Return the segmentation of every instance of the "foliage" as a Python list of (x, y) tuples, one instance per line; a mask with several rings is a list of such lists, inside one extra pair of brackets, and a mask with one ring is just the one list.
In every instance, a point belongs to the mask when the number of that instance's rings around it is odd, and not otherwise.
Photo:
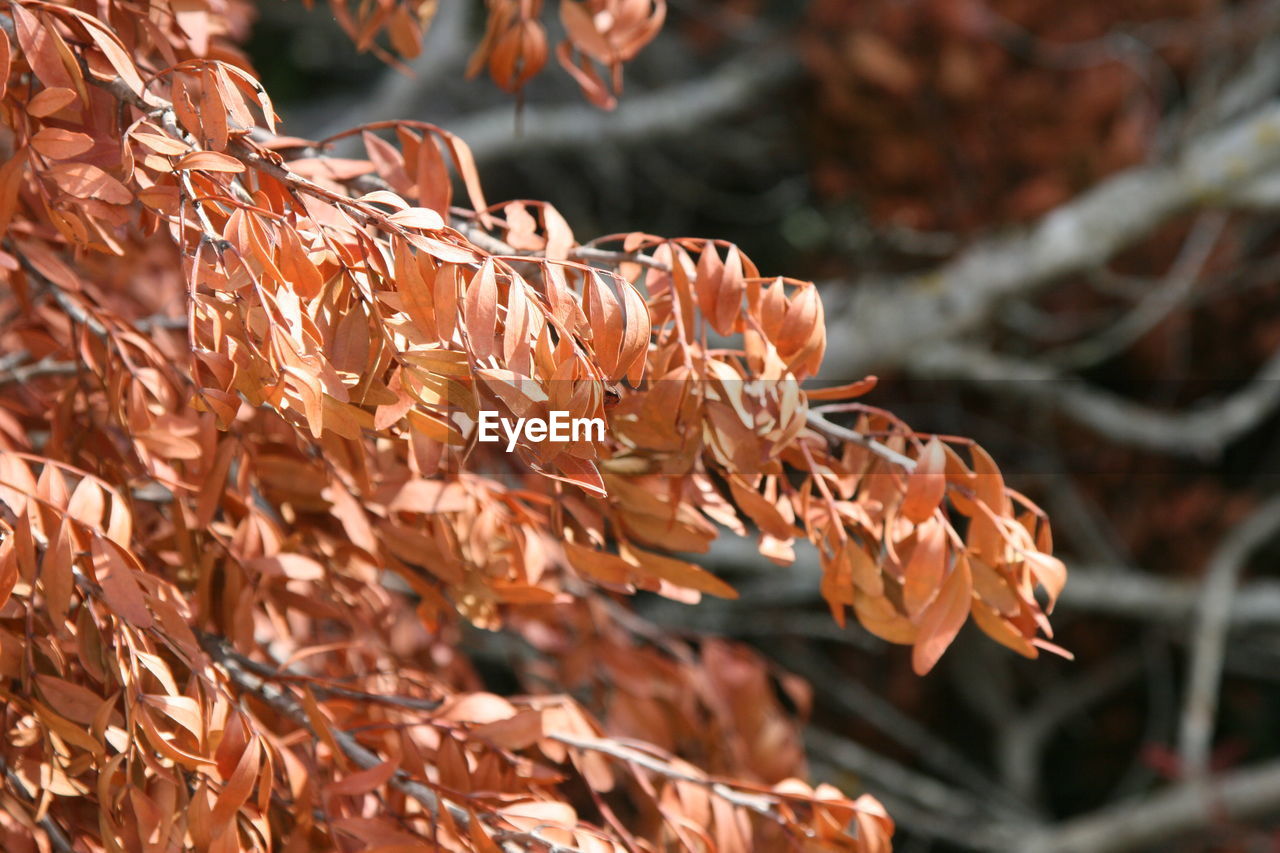
[[(912, 646), (916, 671), (927, 673), (967, 619), (1024, 656), (1051, 648), (1047, 615), (1065, 579), (1040, 510), (1008, 488), (986, 452), (959, 439), (919, 436), (889, 414), (856, 401), (875, 381), (806, 391), (826, 347), (822, 305), (812, 284), (762, 275), (734, 245), (627, 233), (581, 243), (551, 206), (528, 200), (488, 206), (464, 142), (435, 126), (405, 121), (360, 127), (367, 159), (328, 157), (323, 144), (278, 135), (272, 103), (229, 41), (243, 9), (121, 2), (68, 5), (26, 0), (9, 5), (0, 61), (9, 155), (0, 172), (4, 290), (0, 303), (0, 670), (5, 682), (3, 849), (548, 849), (887, 849), (893, 825), (876, 800), (806, 783), (798, 729), (807, 704), (804, 686), (740, 645), (670, 638), (626, 611), (623, 596), (641, 589), (693, 604), (703, 595), (734, 596), (724, 580), (673, 553), (707, 551), (720, 533), (758, 536), (760, 552), (786, 566), (800, 537), (818, 547), (825, 573), (821, 592), (842, 624), (849, 609), (873, 634)], [(609, 420), (606, 442), (523, 442), (512, 455), (474, 441), (480, 408), (522, 417), (558, 409)], [(519, 695), (489, 693), (479, 673), (495, 642), (525, 657)], [(502, 59), (510, 10), (498, 3), (482, 51), (500, 83), (519, 85)], [(634, 34), (598, 52), (571, 26), (577, 49), (613, 68), (639, 41)], [(360, 39), (405, 19), (397, 5), (347, 22)], [(468, 206), (452, 204), (456, 176)]]
[[(864, 3), (819, 0), (810, 6), (804, 54), (814, 82), (811, 133), (815, 185), (827, 198), (862, 197), (871, 221), (915, 228), (964, 232), (1041, 215), (1108, 174), (1146, 159), (1158, 148), (1161, 111), (1194, 86), (1187, 82), (1206, 50), (1203, 17), (1211, 7), (1200, 0), (1092, 0), (1076, 3), (1065, 14), (1061, 4), (1042, 0), (945, 0), (908, 4), (882, 0)], [(1256, 36), (1256, 24), (1243, 19), (1238, 26), (1224, 24), (1223, 41), (1244, 49)]]
[[(557, 11), (566, 36), (556, 47), (556, 59), (590, 101), (601, 107), (612, 108), (622, 87), (622, 64), (632, 58), (659, 33), (666, 15), (666, 0), (561, 0)], [(488, 17), (484, 36), (475, 51), (467, 74), (474, 75), (486, 68), (494, 82), (507, 91), (517, 93), (544, 68), (549, 54), (546, 29), (542, 22), (543, 0), (487, 0)], [(360, 50), (369, 50), (394, 63), (394, 56), (416, 57), (421, 49), (421, 41), (436, 12), (438, 0), (410, 0), (349, 6), (345, 0), (331, 0), (330, 7), (339, 24)]]

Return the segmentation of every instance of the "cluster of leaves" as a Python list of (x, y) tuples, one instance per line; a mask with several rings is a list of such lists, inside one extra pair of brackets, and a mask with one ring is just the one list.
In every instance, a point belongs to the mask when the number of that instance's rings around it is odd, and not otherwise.
[(812, 3), (805, 55), (816, 85), (813, 130), (815, 186), (829, 198), (864, 197), (872, 220), (916, 228), (964, 231), (1039, 216), (1109, 173), (1144, 159), (1153, 146), (1162, 108), (1173, 99), (1203, 47), (1200, 21), (1207, 7), (1201, 0), (1110, 2), (1098, 0), (1073, 4), (1069, 14), (1051, 0), (965, 0), (901, 4), (885, 0), (852, 4), (834, 0)]
[[(560, 0), (559, 14), (566, 38), (556, 46), (556, 57), (561, 66), (576, 82), (585, 97), (601, 108), (612, 109), (622, 88), (622, 64), (631, 59), (659, 33), (666, 16), (666, 0)], [(519, 94), (527, 82), (541, 71), (546, 62), (548, 51), (546, 31), (540, 21), (542, 0), (489, 0), (489, 14), (484, 38), (473, 55), (468, 74), (473, 75), (487, 67), (491, 78), (506, 91)]]
[[(735, 593), (722, 579), (672, 552), (706, 552), (721, 530), (758, 537), (760, 552), (784, 566), (803, 537), (821, 551), (824, 595), (841, 623), (848, 608), (875, 634), (912, 646), (916, 670), (927, 672), (969, 616), (1000, 642), (1035, 657), (1064, 576), (1039, 510), (1005, 486), (990, 458), (962, 441), (920, 437), (888, 414), (854, 401), (875, 382), (805, 391), (826, 347), (822, 307), (812, 284), (763, 276), (734, 245), (626, 233), (583, 244), (549, 204), (486, 204), (466, 145), (438, 127), (405, 121), (361, 127), (367, 159), (330, 158), (320, 144), (278, 135), (271, 99), (221, 36), (235, 28), (206, 9), (194, 39), (179, 6), (12, 2), (0, 33), (1, 107), (9, 153), (0, 173), (2, 363), (0, 411), (0, 637), (4, 849), (247, 849), (656, 850), (674, 844), (733, 852), (793, 843), (815, 850), (886, 850), (893, 825), (876, 801), (806, 784), (797, 728), (806, 706), (803, 687), (742, 647), (708, 640), (695, 647), (665, 637), (624, 610), (619, 595), (644, 589), (682, 601)], [(524, 442), (511, 455), (474, 440), (479, 409), (525, 418), (557, 410), (609, 420), (607, 441)], [(531, 650), (522, 696), (485, 693), (462, 636), (467, 621)], [(454, 176), (469, 206), (453, 205)], [(851, 411), (852, 429), (827, 417)]]
[[(555, 47), (557, 61), (579, 86), (584, 96), (601, 108), (612, 109), (622, 88), (622, 67), (660, 32), (666, 15), (666, 0), (559, 0), (559, 18), (566, 37)], [(544, 0), (487, 0), (488, 14), (484, 36), (474, 52), (467, 72), (470, 77), (487, 68), (490, 78), (505, 91), (519, 94), (525, 85), (545, 67), (549, 52), (547, 32), (542, 20)], [(422, 39), (436, 12), (439, 0), (394, 0), (378, 3), (361, 3), (350, 9), (346, 0), (332, 0), (330, 5), (338, 22), (360, 50), (368, 50), (393, 63), (396, 56), (411, 58), (420, 54)], [(377, 42), (384, 33), (389, 51)]]

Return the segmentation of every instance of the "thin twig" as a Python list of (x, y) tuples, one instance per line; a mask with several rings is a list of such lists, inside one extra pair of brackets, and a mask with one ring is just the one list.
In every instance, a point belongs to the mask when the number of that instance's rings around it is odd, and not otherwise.
[(769, 796), (743, 793), (732, 788), (726, 784), (709, 777), (682, 771), (648, 754), (613, 740), (580, 738), (557, 733), (547, 734), (547, 738), (577, 749), (592, 751), (641, 767), (668, 778), (699, 785), (707, 788), (718, 797), (736, 806), (748, 809), (771, 820), (779, 820), (775, 799)]
[(670, 271), (670, 265), (642, 252), (630, 252), (600, 249), (588, 246), (579, 246), (570, 250), (569, 256), (578, 260), (615, 265), (625, 263), (633, 263), (662, 271)]
[(74, 375), (80, 371), (82, 365), (75, 362), (53, 360), (48, 357), (36, 362), (0, 371), (0, 385), (13, 384), (22, 384), (37, 378), (48, 376), (59, 376)]
[[(256, 695), (279, 713), (318, 737), (306, 711), (295, 697), (272, 681), (289, 679), (289, 674), (252, 660), (234, 650), (227, 639), (217, 635), (202, 632), (197, 635), (202, 647), (226, 672), (229, 679), (239, 687)], [(389, 784), (426, 808), (434, 819), (438, 819), (442, 807), (462, 829), (470, 826), (474, 817), (470, 811), (439, 795), (426, 785), (411, 778), (404, 771), (398, 770), (390, 777)], [(332, 726), (327, 731), (345, 755), (363, 770), (383, 764), (382, 758), (364, 746), (350, 733)], [(560, 853), (581, 853), (579, 848), (558, 844), (532, 832), (528, 836), (546, 849)], [(384, 696), (381, 700), (416, 710), (431, 710), (422, 707), (422, 701), (409, 697)], [(514, 851), (527, 848), (514, 847), (504, 843), (504, 849)]]
[[(226, 672), (229, 679), (239, 687), (254, 694), (279, 713), (318, 737), (302, 704), (289, 692), (270, 682), (256, 671), (261, 665), (234, 651), (226, 638), (202, 632), (198, 637), (202, 647)], [(434, 818), (439, 816), (442, 804), (441, 798), (427, 786), (411, 779), (401, 770), (391, 777), (390, 783), (399, 790), (422, 805)], [(350, 734), (335, 727), (330, 729), (329, 733), (348, 758), (364, 770), (380, 765), (384, 760), (362, 745)], [(463, 826), (469, 825), (472, 816), (467, 810), (446, 800), (443, 805), (453, 819)]]
[(857, 444), (866, 448), (909, 473), (915, 470), (917, 461), (889, 447), (876, 439), (866, 436), (859, 432), (833, 423), (825, 418), (820, 412), (810, 410), (807, 415), (807, 423), (814, 429), (828, 438)]

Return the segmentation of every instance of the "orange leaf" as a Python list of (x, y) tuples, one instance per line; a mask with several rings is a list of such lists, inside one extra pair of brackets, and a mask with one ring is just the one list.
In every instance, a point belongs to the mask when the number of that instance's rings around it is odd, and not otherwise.
[(912, 653), (913, 670), (920, 676), (930, 671), (953, 640), (966, 620), (971, 609), (972, 595), (972, 583), (967, 559), (962, 554), (957, 557), (954, 567), (935, 598), (922, 615), (917, 636)]
[(433, 209), (421, 207), (411, 207), (392, 214), (387, 218), (391, 221), (404, 227), (416, 228), (424, 230), (441, 230), (444, 226), (444, 222), (440, 213)]
[(234, 771), (219, 794), (212, 812), (212, 825), (215, 836), (220, 834), (247, 800), (250, 795), (259, 775), (261, 756), (261, 750), (256, 740), (252, 740), (244, 751)]
[(72, 88), (54, 87), (42, 90), (33, 97), (27, 107), (27, 112), (33, 116), (43, 118), (58, 112), (78, 100), (78, 95)]
[(638, 549), (627, 549), (622, 552), (624, 556), (634, 560), (643, 572), (676, 585), (728, 599), (736, 599), (739, 595), (734, 588), (706, 570), (686, 561)]
[(629, 282), (623, 280), (620, 284), (625, 308), (625, 326), (620, 348), (615, 378), (625, 375), (629, 383), (634, 387), (638, 387), (642, 379), (646, 364), (652, 330), (652, 325), (648, 307), (636, 288)]
[(399, 765), (399, 758), (392, 758), (364, 770), (349, 774), (340, 780), (326, 785), (324, 790), (327, 795), (356, 796), (366, 794), (379, 788), (390, 780), (395, 774)]
[(103, 596), (107, 604), (115, 614), (137, 628), (144, 629), (151, 627), (153, 620), (140, 586), (134, 576), (134, 570), (112, 544), (108, 544), (96, 537), (91, 545), (97, 579), (102, 588)]
[(918, 526), (916, 544), (904, 572), (903, 601), (907, 612), (914, 620), (935, 596), (943, 579), (947, 554), (945, 529), (938, 520), (931, 518)]
[(525, 709), (508, 718), (495, 720), (475, 727), (471, 730), (473, 737), (484, 739), (503, 749), (518, 750), (527, 748), (540, 740), (544, 733), (541, 710)]
[(0, 99), (6, 94), (8, 78), (11, 72), (12, 48), (6, 31), (0, 30)]
[(570, 565), (581, 575), (606, 583), (622, 585), (627, 582), (633, 570), (632, 566), (618, 556), (566, 541), (561, 543)]
[(940, 441), (935, 437), (930, 440), (918, 458), (915, 470), (907, 476), (906, 490), (900, 509), (901, 515), (914, 524), (919, 524), (931, 517), (940, 504), (946, 489), (946, 455)]
[(577, 49), (605, 65), (615, 60), (615, 52), (597, 28), (591, 13), (586, 6), (574, 0), (562, 0), (560, 7), (560, 17), (570, 40)]
[(136, 140), (157, 153), (170, 156), (178, 156), (189, 153), (190, 149), (188, 145), (171, 137), (159, 134), (142, 131), (135, 131), (130, 135)]
[(587, 317), (593, 338), (593, 349), (601, 367), (611, 379), (626, 371), (621, 367), (619, 358), (624, 334), (624, 323), (620, 304), (600, 273), (593, 269), (588, 275), (584, 286)]
[(0, 542), (0, 609), (7, 602), (15, 586), (19, 575), (17, 550), (14, 541), (14, 537), (8, 537), (4, 542)]
[(106, 57), (119, 76), (135, 94), (143, 94), (143, 82), (130, 56), (114, 33), (101, 22), (85, 13), (78, 13), (77, 18), (84, 26), (90, 37)]
[(877, 376), (868, 376), (858, 381), (842, 385), (806, 390), (805, 395), (808, 400), (813, 401), (846, 400), (862, 396), (874, 389), (878, 381)]
[(736, 475), (729, 475), (728, 480), (734, 502), (764, 532), (778, 539), (787, 540), (795, 536), (795, 528), (784, 518), (775, 505)]
[(31, 138), (30, 144), (39, 154), (52, 159), (68, 159), (89, 151), (93, 146), (93, 139), (85, 134), (59, 128), (51, 128), (45, 127)]
[(442, 215), (447, 215), (452, 199), (452, 182), (445, 162), (433, 135), (428, 132), (419, 143), (416, 165), (417, 169), (416, 176), (419, 202), (422, 206), (436, 211)]
[(476, 692), (462, 695), (451, 700), (437, 711), (437, 717), (447, 720), (483, 724), (509, 719), (517, 714), (517, 709), (506, 698), (485, 692)]
[(111, 204), (122, 205), (130, 203), (133, 199), (132, 193), (119, 181), (97, 166), (86, 163), (72, 162), (74, 163), (59, 163), (50, 168), (48, 173), (59, 187), (65, 192), (77, 198), (88, 199), (97, 199)]
[(475, 358), (482, 360), (488, 359), (493, 353), (497, 318), (498, 288), (493, 260), (486, 260), (479, 271), (475, 273), (466, 291), (464, 299), (464, 319), (471, 351)]
[(214, 151), (197, 151), (182, 157), (173, 167), (173, 171), (188, 170), (198, 170), (210, 172), (237, 173), (245, 171), (245, 165), (232, 156)]

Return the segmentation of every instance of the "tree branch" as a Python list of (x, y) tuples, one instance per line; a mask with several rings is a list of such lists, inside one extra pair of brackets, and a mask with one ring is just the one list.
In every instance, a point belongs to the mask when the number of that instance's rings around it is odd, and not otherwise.
[(1135, 307), (1109, 327), (1080, 341), (1056, 349), (1046, 355), (1046, 360), (1060, 367), (1077, 369), (1092, 366), (1128, 349), (1154, 328), (1190, 296), (1227, 223), (1227, 214), (1221, 211), (1203, 213), (1192, 228), (1163, 283), (1144, 296)]
[(1105, 853), (1151, 847), (1159, 847), (1185, 837), (1187, 833), (1228, 821), (1248, 820), (1273, 812), (1280, 806), (1280, 761), (1273, 761), (1208, 780), (1183, 783), (1148, 796), (1128, 800), (1086, 816), (1067, 821), (1056, 828), (1021, 839), (1015, 848), (1026, 853)]
[(1183, 771), (1191, 778), (1202, 778), (1208, 774), (1210, 753), (1232, 605), (1237, 589), (1239, 575), (1252, 552), (1265, 543), (1280, 530), (1280, 497), (1274, 497), (1256, 509), (1249, 518), (1229, 532), (1216, 549), (1206, 570), (1188, 665), (1187, 689), (1179, 736), (1179, 748)]
[[(315, 735), (306, 711), (292, 694), (266, 680), (260, 672), (260, 665), (234, 651), (226, 639), (217, 635), (202, 633), (198, 635), (202, 648), (225, 670), (228, 677), (236, 686), (257, 696), (278, 713)], [(411, 779), (401, 770), (390, 778), (390, 784), (423, 806), (434, 817), (439, 815), (442, 804), (441, 798), (427, 786)], [(364, 770), (380, 765), (384, 761), (377, 754), (363, 746), (349, 733), (335, 727), (329, 731), (334, 740), (348, 758)], [(461, 826), (468, 826), (472, 817), (467, 810), (448, 801), (443, 801), (443, 806)]]
[[(1135, 167), (1112, 177), (1055, 210), (1026, 230), (977, 243), (953, 260), (931, 272), (900, 278), (870, 280), (857, 284), (840, 313), (832, 312), (831, 327), (846, 330), (830, 339), (825, 374), (834, 379), (865, 375), (881, 367), (903, 364), (923, 344), (951, 338), (982, 323), (1003, 299), (1033, 294), (1061, 277), (1097, 266), (1174, 215), (1195, 206), (1229, 203), (1231, 194), (1280, 168), (1280, 102), (1273, 101), (1225, 127), (1193, 139), (1172, 163)], [(830, 294), (832, 304), (841, 302), (837, 294)]]
[(6, 369), (0, 370), (0, 385), (13, 384), (23, 384), (36, 378), (48, 376), (61, 376), (74, 375), (82, 369), (82, 365), (77, 362), (53, 360), (47, 357), (39, 361)]
[(777, 49), (770, 51), (755, 50), (730, 61), (700, 80), (629, 95), (610, 113), (584, 103), (558, 106), (528, 105), (523, 112), (521, 133), (514, 133), (512, 109), (508, 105), (450, 123), (451, 131), (466, 141), (477, 161), (494, 161), (517, 155), (524, 157), (558, 150), (589, 148), (609, 144), (629, 144), (664, 136), (674, 136), (701, 125), (711, 124), (747, 107), (764, 92), (795, 80), (802, 69), (799, 60), (788, 51)]
[(1018, 834), (1014, 827), (1024, 829), (1034, 824), (1015, 813), (999, 807), (988, 799), (975, 797), (881, 755), (852, 740), (810, 725), (804, 732), (807, 750), (822, 761), (865, 780), (864, 785), (879, 799), (883, 792), (903, 798), (934, 814), (968, 822), (987, 824), (997, 823), (1009, 827), (1012, 834)]
[(1013, 359), (974, 347), (941, 342), (907, 358), (908, 367), (914, 375), (931, 378), (951, 378), (973, 383), (998, 384), (1003, 392), (1046, 403), (1067, 416), (1110, 439), (1140, 448), (1210, 459), (1262, 421), (1280, 405), (1280, 349), (1273, 354), (1243, 388), (1215, 402), (1199, 404), (1184, 411), (1160, 411), (1089, 386), (1084, 381), (1063, 376), (1050, 367), (1038, 363)]

